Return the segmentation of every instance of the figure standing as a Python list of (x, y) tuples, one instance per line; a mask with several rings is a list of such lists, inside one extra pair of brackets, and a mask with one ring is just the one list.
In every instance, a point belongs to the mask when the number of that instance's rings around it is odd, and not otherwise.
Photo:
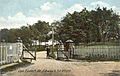
[(50, 55), (50, 48), (47, 44), (46, 49), (47, 53), (47, 57), (51, 56)]

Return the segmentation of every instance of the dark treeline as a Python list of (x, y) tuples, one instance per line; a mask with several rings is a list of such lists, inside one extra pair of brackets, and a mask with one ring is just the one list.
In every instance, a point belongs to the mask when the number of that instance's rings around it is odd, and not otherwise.
[(31, 43), (31, 40), (34, 40), (45, 41), (46, 37), (45, 35), (50, 31), (50, 27), (48, 22), (42, 21), (38, 21), (38, 22), (32, 25), (24, 26), (20, 27), (22, 28), (16, 29), (9, 29), (11, 30), (6, 29), (2, 29), (0, 32), (0, 36), (1, 40), (0, 38), (1, 41), (10, 42), (17, 42), (18, 39), (21, 39), (24, 44)]
[(98, 7), (98, 8), (95, 9), (97, 10), (93, 10), (89, 11), (85, 9), (87, 8), (84, 9), (80, 12), (76, 12), (76, 11), (73, 13), (72, 14), (68, 13), (60, 22), (56, 22), (56, 24), (58, 24), (56, 32), (57, 39), (61, 39), (63, 42), (67, 40), (67, 39), (71, 39), (77, 43), (78, 42), (86, 42), (84, 43), (93, 42), (101, 42), (118, 41), (120, 38), (120, 16), (115, 13), (114, 12), (112, 9), (102, 8)]
[[(58, 40), (62, 40), (64, 42), (69, 39), (70, 39), (76, 42), (76, 43), (81, 42), (103, 42), (114, 41), (118, 41), (120, 38), (120, 16), (113, 11), (112, 9), (102, 8), (99, 7), (94, 10), (88, 11), (86, 8), (84, 9), (80, 12), (75, 12), (71, 14), (72, 13), (68, 13), (61, 21), (57, 21), (53, 23), (55, 28), (55, 39)], [(13, 29), (7, 30), (9, 29), (3, 29), (0, 31), (0, 35), (1, 41), (4, 40), (7, 42), (16, 42), (19, 36), (23, 41), (23, 43), (30, 43), (31, 40), (34, 40), (45, 41), (51, 38), (49, 37), (48, 39), (47, 34), (47, 33), (51, 31), (51, 28), (48, 22), (42, 21), (38, 21), (38, 22), (32, 25), (24, 26), (18, 29)]]

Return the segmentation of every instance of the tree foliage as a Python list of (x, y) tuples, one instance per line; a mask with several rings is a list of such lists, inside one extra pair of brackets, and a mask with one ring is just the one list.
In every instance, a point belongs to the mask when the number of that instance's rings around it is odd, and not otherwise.
[(4, 40), (7, 42), (16, 42), (18, 38), (18, 37), (22, 39), (20, 40), (24, 41), (22, 42), (27, 45), (27, 44), (31, 44), (31, 40), (34, 40), (45, 41), (46, 37), (46, 34), (50, 31), (49, 24), (48, 22), (42, 21), (38, 21), (38, 22), (32, 25), (24, 26), (20, 27), (22, 28), (16, 29), (9, 29), (11, 30), (6, 29), (2, 29), (0, 32), (0, 36), (1, 40), (0, 38), (1, 41)]
[(120, 30), (119, 25), (120, 19), (119, 15), (115, 14), (117, 13), (114, 13), (112, 9), (102, 8), (98, 7), (98, 8), (95, 9), (97, 10), (92, 10), (90, 11), (86, 10), (86, 8), (81, 11), (82, 12), (76, 12), (75, 10), (75, 12), (71, 14), (72, 13), (68, 13), (60, 22), (57, 22), (59, 26), (57, 26), (58, 30), (57, 28), (56, 32), (58, 40), (62, 40), (64, 42), (69, 39), (71, 39), (76, 42), (86, 42), (84, 43), (93, 42), (100, 42), (111, 41), (115, 41), (119, 39), (120, 37), (118, 36), (120, 36), (119, 32)]
[[(89, 11), (85, 8), (80, 12), (78, 12), (74, 11), (74, 13), (68, 13), (61, 21), (57, 21), (51, 24), (52, 25), (54, 25), (55, 34), (55, 39), (58, 40), (62, 40), (64, 42), (69, 39), (71, 39), (75, 42), (77, 43), (82, 42), (86, 43), (91, 42), (99, 42), (118, 41), (116, 40), (120, 39), (120, 20), (120, 16), (115, 13), (112, 9), (102, 8), (99, 7), (94, 10)], [(51, 38), (51, 34), (50, 37), (47, 37), (48, 32), (50, 32), (52, 28), (49, 24), (48, 22), (42, 21), (37, 21), (39, 22), (32, 24), (34, 25), (23, 26), (19, 29), (9, 29), (11, 30), (6, 29), (2, 29), (0, 32), (0, 39), (1, 41), (4, 40), (7, 42), (16, 42), (19, 36), (21, 38), (24, 44), (31, 44), (31, 40), (47, 41), (45, 40)]]

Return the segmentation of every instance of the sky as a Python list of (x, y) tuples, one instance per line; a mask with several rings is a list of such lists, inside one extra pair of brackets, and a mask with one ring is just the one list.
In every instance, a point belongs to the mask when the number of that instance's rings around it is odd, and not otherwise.
[(76, 11), (80, 12), (83, 8), (87, 8), (88, 10), (92, 10), (96, 8), (98, 6), (103, 7), (107, 7), (108, 9), (112, 8), (117, 14), (120, 14), (120, 0), (0, 0), (0, 29), (5, 28), (9, 28), (7, 29), (14, 28), (18, 28), (22, 26), (26, 26), (28, 24), (32, 25), (33, 24), (37, 22), (38, 20), (45, 21), (51, 23), (58, 20), (61, 20), (68, 12), (73, 13), (75, 11)]

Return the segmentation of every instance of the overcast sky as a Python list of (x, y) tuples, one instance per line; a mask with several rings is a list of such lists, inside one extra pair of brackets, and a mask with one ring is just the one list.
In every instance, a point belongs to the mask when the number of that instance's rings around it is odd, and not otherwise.
[(85, 6), (88, 10), (95, 9), (96, 6), (106, 7), (110, 9), (111, 8), (116, 12), (119, 14), (120, 10), (120, 0), (0, 0), (0, 29), (3, 28), (17, 28), (21, 26), (26, 25), (28, 22), (28, 24), (32, 24), (38, 21), (39, 20), (46, 21), (52, 23), (53, 21), (63, 19), (61, 18), (67, 14), (67, 12), (73, 13), (71, 12), (75, 11), (81, 11)]

